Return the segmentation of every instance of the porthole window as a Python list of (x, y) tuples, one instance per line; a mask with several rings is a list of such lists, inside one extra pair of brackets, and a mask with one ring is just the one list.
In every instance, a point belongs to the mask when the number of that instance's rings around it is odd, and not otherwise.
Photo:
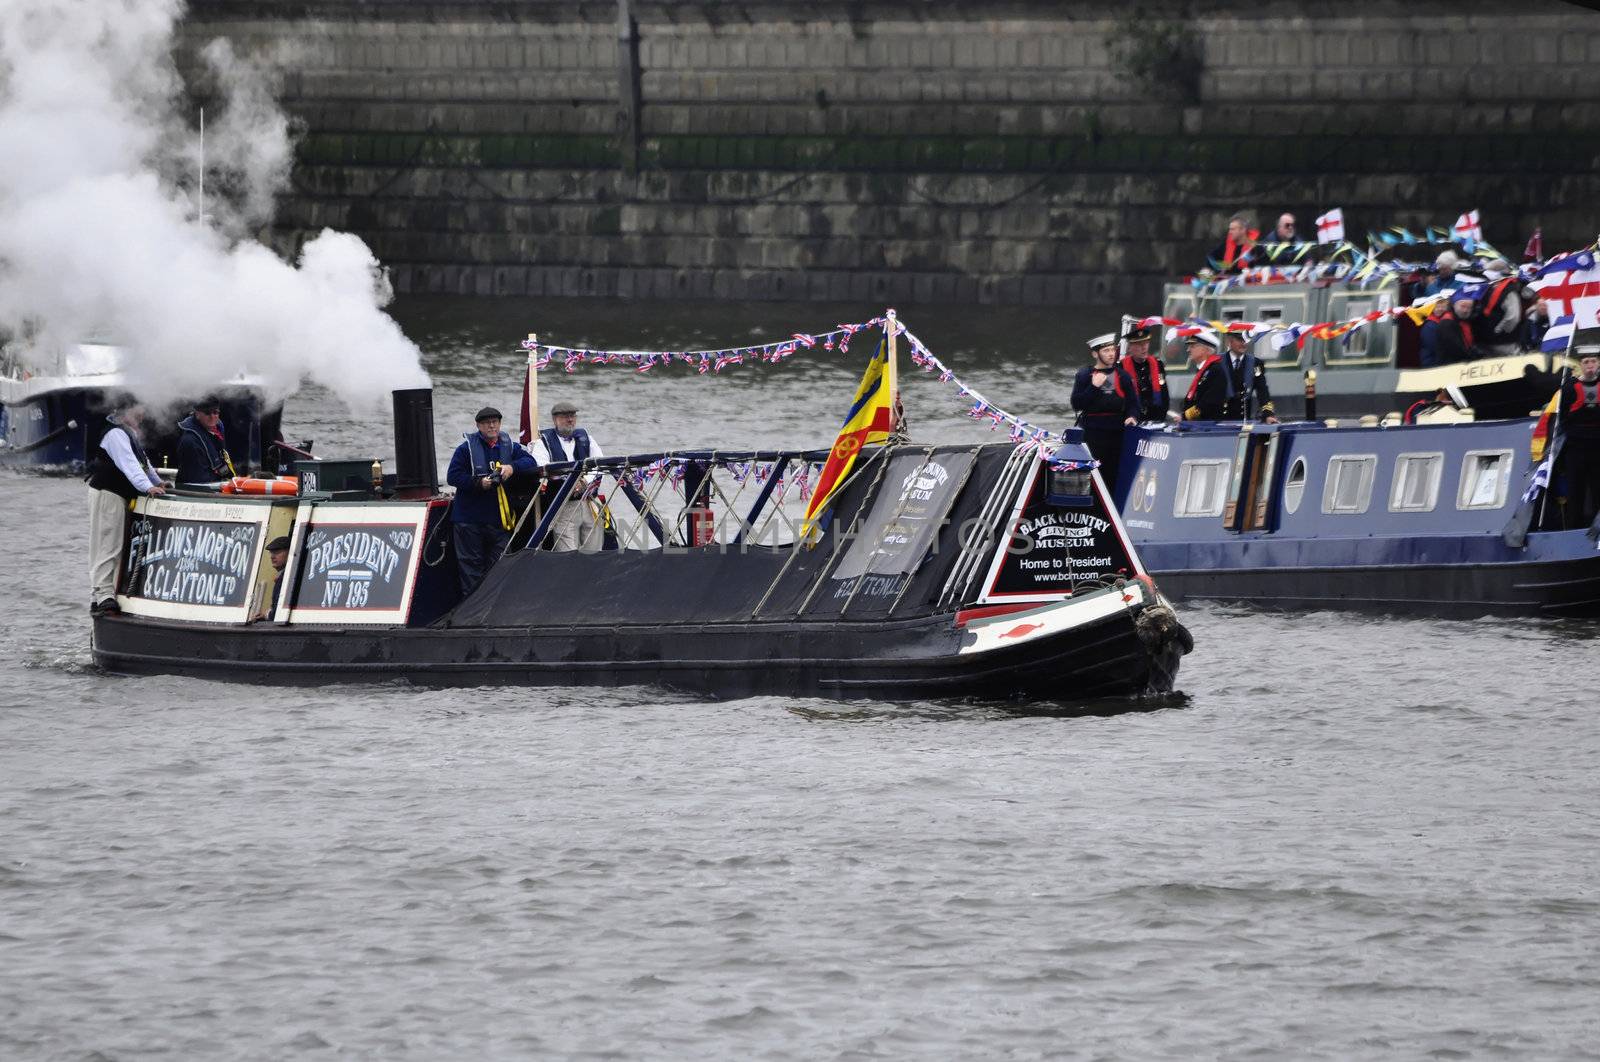
[(1307, 466), (1304, 457), (1298, 457), (1294, 462), (1285, 481), (1283, 492), (1283, 507), (1288, 514), (1294, 514), (1299, 508), (1305, 489), (1307, 477)]

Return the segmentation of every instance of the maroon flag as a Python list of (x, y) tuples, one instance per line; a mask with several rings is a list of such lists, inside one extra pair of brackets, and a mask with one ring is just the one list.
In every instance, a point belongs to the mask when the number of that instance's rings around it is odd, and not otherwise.
[(1536, 261), (1542, 259), (1542, 228), (1536, 227), (1525, 248), (1523, 256), (1526, 261)]

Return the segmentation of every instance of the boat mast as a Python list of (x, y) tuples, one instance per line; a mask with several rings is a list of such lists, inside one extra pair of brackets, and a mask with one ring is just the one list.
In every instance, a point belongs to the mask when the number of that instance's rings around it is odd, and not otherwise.
[(203, 105), (199, 111), (199, 149), (198, 172), (198, 200), (197, 219), (202, 226), (205, 222), (204, 198), (205, 194), (205, 118)]

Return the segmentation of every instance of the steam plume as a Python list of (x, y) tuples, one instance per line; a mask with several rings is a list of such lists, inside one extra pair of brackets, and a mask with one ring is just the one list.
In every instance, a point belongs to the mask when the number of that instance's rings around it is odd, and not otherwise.
[(199, 143), (183, 112), (183, 88), (171, 54), (181, 0), (5, 0), (0, 5), (0, 330), (29, 335), (42, 351), (106, 334), (135, 349), (131, 388), (150, 403), (200, 394), (243, 371), (263, 378), (269, 394), (281, 398), (307, 379), (328, 387), (353, 406), (374, 406), (394, 387), (426, 385), (417, 349), (382, 310), (392, 294), (372, 253), (357, 237), (326, 230), (305, 245), (293, 266), (247, 235), (270, 218), (272, 197), (286, 181), (291, 156), (287, 120), (271, 99), (270, 78), (218, 40), (201, 52), (223, 98), (219, 114), (208, 114), (206, 219), (198, 219), (193, 176)]

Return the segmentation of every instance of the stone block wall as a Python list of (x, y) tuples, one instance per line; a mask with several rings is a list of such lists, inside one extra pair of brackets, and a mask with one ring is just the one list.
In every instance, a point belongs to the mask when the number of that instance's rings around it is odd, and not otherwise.
[(1252, 211), (1265, 229), (1282, 209), (1299, 214), (1303, 232), (1318, 211), (1340, 205), (1352, 230), (1448, 223), (1463, 210), (1480, 208), (1490, 240), (1515, 253), (1537, 224), (1551, 249), (1591, 242), (1599, 223), (1600, 96), (1586, 88), (1600, 59), (1600, 14), (1553, 0), (1506, 5), (1355, 0), (1309, 12), (1291, 3), (960, 3), (931, 0), (631, 3), (631, 45), (615, 3), (196, 0), (185, 28), (183, 61), (216, 34), (282, 61), (285, 106), (304, 123), (292, 193), (281, 206), (278, 236), (287, 246), (328, 224), (360, 233), (393, 269), (400, 289), (474, 293), (985, 302), (1152, 302), (1162, 280), (1198, 267), (1233, 211)]

